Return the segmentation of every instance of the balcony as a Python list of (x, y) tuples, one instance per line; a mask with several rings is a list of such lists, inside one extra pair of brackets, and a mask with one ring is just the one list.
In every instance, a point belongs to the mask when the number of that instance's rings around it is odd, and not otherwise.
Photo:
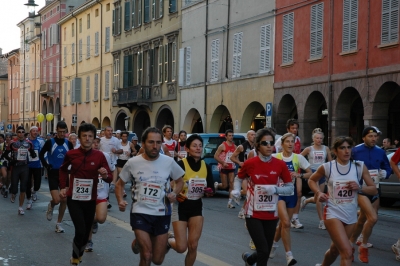
[(151, 109), (152, 104), (151, 93), (151, 87), (149, 86), (145, 86), (139, 85), (134, 87), (122, 88), (118, 89), (118, 91), (113, 92), (113, 106), (125, 106), (130, 107), (136, 104), (137, 105), (146, 105)]
[(55, 92), (58, 91), (59, 87), (59, 83), (57, 82), (49, 82), (40, 85), (40, 94), (44, 97), (50, 97), (54, 96)]

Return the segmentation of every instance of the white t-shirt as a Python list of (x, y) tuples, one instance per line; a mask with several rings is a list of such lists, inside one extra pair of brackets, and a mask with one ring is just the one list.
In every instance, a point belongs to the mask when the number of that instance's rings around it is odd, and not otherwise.
[(170, 215), (171, 213), (171, 203), (167, 200), (166, 195), (170, 190), (170, 184), (169, 180), (170, 176), (174, 180), (181, 178), (185, 173), (184, 171), (171, 157), (160, 154), (158, 158), (154, 161), (149, 161), (143, 158), (143, 156), (137, 156), (129, 159), (123, 168), (119, 176), (126, 184), (129, 180), (133, 182), (132, 193), (133, 203), (131, 212), (157, 216)]
[(123, 149), (122, 148), (121, 143), (119, 139), (113, 136), (109, 139), (105, 137), (102, 137), (100, 143), (100, 150), (109, 154), (111, 159), (112, 164), (116, 164), (117, 158), (118, 158), (117, 154), (115, 154), (111, 152), (112, 148), (114, 148), (117, 150)]
[[(105, 199), (108, 197), (109, 191), (109, 183), (105, 182), (99, 174), (99, 180), (97, 190), (97, 199), (102, 200), (100, 199)], [(111, 163), (111, 159), (108, 153), (103, 152), (104, 155), (107, 161), (109, 167), (111, 171), (114, 171), (115, 169), (115, 165)]]
[[(297, 154), (298, 159), (299, 163), (299, 167), (304, 170), (305, 170), (310, 167), (310, 163), (305, 159), (305, 157), (299, 154)], [(284, 157), (282, 153), (282, 159), (285, 163), (293, 161), (294, 152), (290, 157)], [(277, 158), (277, 154), (272, 154), (273, 157)]]

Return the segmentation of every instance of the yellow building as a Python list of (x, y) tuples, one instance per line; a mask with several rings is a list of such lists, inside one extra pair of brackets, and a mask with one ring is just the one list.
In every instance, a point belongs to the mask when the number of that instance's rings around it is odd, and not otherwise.
[(62, 118), (70, 128), (71, 131), (77, 131), (77, 127), (80, 123), (85, 122), (93, 123), (98, 128), (110, 125), (111, 93), (112, 54), (111, 56), (112, 43), (111, 39), (112, 19), (113, 14), (112, 7), (112, 0), (99, 1), (93, 0), (85, 3), (72, 11), (60, 19), (58, 23), (60, 27), (61, 35), (61, 66), (62, 78), (61, 82), (62, 90), (62, 96), (61, 107)]
[[(2, 74), (4, 75), (0, 75), (0, 123), (3, 128), (0, 128), (0, 133), (5, 133), (5, 126), (7, 125), (7, 121), (9, 112), (8, 95), (7, 95), (9, 87), (8, 74)], [(0, 55), (0, 60), (4, 60), (3, 59)]]
[(181, 1), (175, 0), (164, 1), (136, 0), (115, 0), (113, 8), (113, 39), (114, 47), (112, 51), (113, 57), (113, 106), (111, 116), (113, 129), (127, 129), (136, 132), (140, 138), (144, 129), (149, 126), (154, 126), (161, 128), (167, 123), (179, 131), (179, 105), (178, 82), (178, 53), (181, 41), (180, 33), (181, 25)]

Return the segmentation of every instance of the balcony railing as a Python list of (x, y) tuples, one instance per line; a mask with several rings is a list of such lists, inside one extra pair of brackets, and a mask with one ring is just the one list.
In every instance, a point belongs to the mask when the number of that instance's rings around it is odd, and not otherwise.
[(57, 82), (49, 82), (40, 85), (40, 94), (43, 96), (54, 96), (55, 92), (57, 92), (59, 89), (59, 83)]
[(149, 86), (143, 86), (139, 85), (139, 86), (130, 87), (126, 88), (122, 88), (118, 89), (118, 91), (113, 93), (113, 102), (115, 102), (119, 105), (129, 104), (136, 103), (147, 103), (151, 102), (151, 87)]

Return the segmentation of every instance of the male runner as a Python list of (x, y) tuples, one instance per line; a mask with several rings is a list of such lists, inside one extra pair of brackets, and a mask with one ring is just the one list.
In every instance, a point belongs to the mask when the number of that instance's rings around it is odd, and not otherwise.
[[(362, 138), (364, 142), (358, 145), (352, 149), (352, 159), (363, 161), (376, 185), (378, 188), (380, 179), (388, 178), (392, 172), (388, 159), (384, 150), (376, 146), (376, 143), (378, 135), (378, 131), (376, 127), (366, 127), (362, 133)], [(349, 242), (359, 244), (359, 253), (358, 257), (361, 262), (368, 263), (368, 248), (373, 246), (368, 241), (378, 217), (377, 218), (379, 203), (379, 194), (373, 196), (369, 196), (359, 193), (358, 202), (360, 209), (360, 214), (354, 230)]]
[[(60, 204), (58, 218), (56, 226), (55, 232), (63, 234), (64, 230), (61, 224), (65, 212), (66, 206), (66, 198), (60, 198), (59, 189), (60, 185), (59, 176), (59, 170), (64, 160), (65, 154), (70, 150), (74, 149), (73, 145), (69, 141), (65, 139), (65, 135), (67, 131), (67, 124), (63, 121), (58, 121), (56, 128), (56, 136), (47, 140), (44, 145), (39, 154), (40, 161), (41, 161), (43, 166), (47, 169), (48, 177), (48, 181), (50, 193), (52, 197), (47, 209), (46, 216), (47, 220), (51, 222), (53, 215), (53, 210), (56, 205)], [(48, 162), (46, 161), (44, 156), (47, 151), (47, 158)]]
[(226, 189), (228, 186), (228, 179), (229, 181), (229, 198), (227, 208), (236, 208), (232, 203), (232, 198), (231, 191), (233, 190), (234, 178), (234, 174), (236, 166), (234, 162), (231, 161), (231, 157), (235, 150), (236, 150), (236, 146), (233, 141), (233, 131), (229, 129), (225, 133), (226, 140), (220, 145), (215, 153), (214, 158), (219, 164), (221, 183), (214, 182), (215, 190), (222, 189)]
[[(140, 250), (140, 266), (148, 266), (152, 263), (157, 265), (161, 265), (167, 250), (167, 245), (168, 233), (171, 217), (171, 203), (176, 200), (176, 195), (182, 190), (183, 184), (182, 176), (185, 175), (183, 169), (168, 156), (162, 155), (160, 153), (162, 138), (161, 132), (155, 127), (149, 127), (143, 132), (142, 139), (142, 145), (144, 152), (141, 156), (137, 156), (129, 160), (125, 165), (120, 174), (120, 178), (117, 182), (115, 192), (119, 206), (120, 211), (125, 211), (128, 204), (123, 198), (123, 190), (126, 183), (131, 180), (133, 182), (132, 195), (133, 203), (130, 216), (131, 226), (135, 233), (136, 238), (132, 243), (132, 251), (137, 254)], [(174, 180), (175, 186), (171, 193), (170, 185), (170, 177)]]
[[(399, 179), (400, 181), (400, 170), (398, 166), (398, 164), (400, 161), (400, 149), (397, 149), (397, 150), (393, 156), (391, 157), (390, 164), (393, 171)], [(400, 261), (400, 237), (396, 243), (392, 245), (392, 250), (395, 254), (396, 256), (396, 260)]]
[(173, 132), (173, 130), (171, 126), (170, 125), (166, 125), (162, 128), (163, 136), (164, 136), (163, 141), (164, 144), (168, 150), (172, 158), (173, 157), (176, 161), (177, 154), (175, 151), (175, 147), (177, 146), (177, 142), (172, 138)]
[(182, 130), (179, 133), (179, 142), (177, 142), (177, 144), (175, 148), (175, 152), (177, 153), (177, 161), (183, 160), (182, 159), (187, 157), (187, 153), (185, 149), (186, 139), (187, 139), (187, 135), (186, 131)]

